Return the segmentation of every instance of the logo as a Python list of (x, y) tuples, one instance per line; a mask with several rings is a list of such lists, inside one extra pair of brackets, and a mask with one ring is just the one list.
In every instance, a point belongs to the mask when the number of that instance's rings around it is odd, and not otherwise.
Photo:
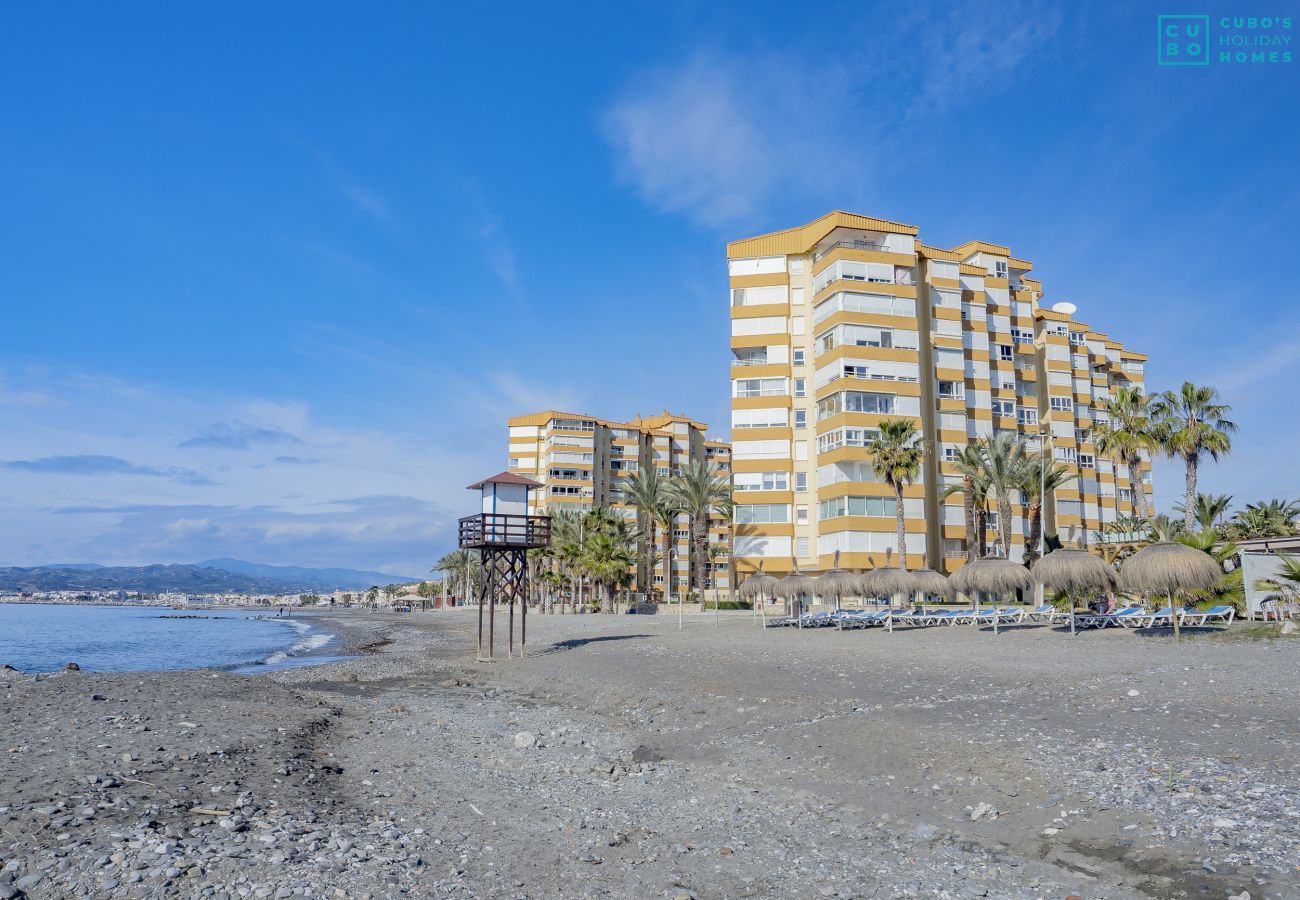
[(1221, 65), (1243, 64), (1260, 65), (1290, 64), (1294, 60), (1291, 48), (1293, 21), (1291, 17), (1221, 16), (1212, 21), (1208, 15), (1170, 15), (1157, 15), (1157, 65), (1179, 67)]
[(1161, 66), (1208, 66), (1210, 62), (1208, 37), (1209, 25), (1209, 15), (1158, 15), (1158, 45), (1157, 64)]

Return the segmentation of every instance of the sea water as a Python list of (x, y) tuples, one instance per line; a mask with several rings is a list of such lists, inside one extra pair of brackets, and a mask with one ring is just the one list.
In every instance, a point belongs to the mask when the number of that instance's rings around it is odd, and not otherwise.
[[(335, 636), (312, 620), (249, 610), (176, 610), (159, 607), (76, 605), (0, 604), (0, 665), (8, 665), (25, 672), (50, 672), (75, 662), (81, 669), (95, 671), (134, 671), (206, 668), (253, 672), (316, 663), (338, 658), (327, 654)], [(197, 616), (202, 618), (173, 618), (179, 616)]]

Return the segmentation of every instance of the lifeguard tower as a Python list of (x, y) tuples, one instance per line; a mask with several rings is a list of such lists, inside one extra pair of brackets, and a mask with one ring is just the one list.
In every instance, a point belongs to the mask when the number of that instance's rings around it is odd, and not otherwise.
[[(526, 622), (528, 579), (527, 553), (529, 549), (550, 546), (550, 517), (529, 514), (529, 496), (531, 491), (541, 488), (541, 484), (525, 477), (506, 471), (467, 487), (481, 492), (481, 513), (459, 519), (459, 548), (478, 552), (480, 560), (480, 580), (478, 594), (478, 630), (476, 659), (490, 662), (494, 656), (495, 610), (498, 601), (504, 598), (509, 604), (508, 629), (508, 658), (513, 656), (514, 640), (513, 625), (515, 600), (521, 602), (520, 656), (526, 654)], [(488, 630), (487, 656), (483, 654), (484, 604), (487, 604)]]

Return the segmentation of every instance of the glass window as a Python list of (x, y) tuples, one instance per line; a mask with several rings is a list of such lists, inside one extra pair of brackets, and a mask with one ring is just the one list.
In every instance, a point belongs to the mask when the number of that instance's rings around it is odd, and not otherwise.
[(806, 378), (794, 378), (794, 396), (797, 398), (806, 397)]
[(808, 489), (807, 473), (796, 473), (795, 478), (796, 485), (795, 490), (799, 492), (806, 492)]
[(805, 355), (806, 351), (803, 349), (793, 349), (792, 360), (793, 365), (800, 366), (805, 365)]

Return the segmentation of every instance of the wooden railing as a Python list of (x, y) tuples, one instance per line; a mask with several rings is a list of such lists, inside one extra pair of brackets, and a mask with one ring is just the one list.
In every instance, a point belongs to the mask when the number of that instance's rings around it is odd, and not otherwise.
[(531, 548), (548, 546), (550, 542), (550, 518), (546, 516), (507, 514), (480, 514), (459, 519), (459, 544), (461, 548), (475, 549), (496, 547), (503, 548)]

